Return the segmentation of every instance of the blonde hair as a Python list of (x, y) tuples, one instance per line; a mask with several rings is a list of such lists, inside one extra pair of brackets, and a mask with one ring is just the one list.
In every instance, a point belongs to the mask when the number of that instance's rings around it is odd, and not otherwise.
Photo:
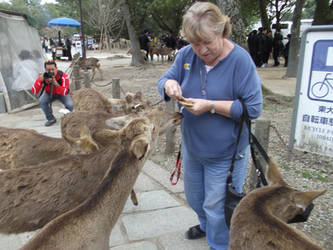
[(195, 2), (187, 11), (183, 17), (183, 22), (181, 32), (182, 36), (184, 36), (188, 42), (193, 43), (204, 41), (212, 38), (212, 33), (219, 35), (221, 35), (226, 38), (230, 35), (231, 31), (231, 27), (230, 20), (228, 16), (222, 14), (218, 7), (216, 5), (209, 2)]

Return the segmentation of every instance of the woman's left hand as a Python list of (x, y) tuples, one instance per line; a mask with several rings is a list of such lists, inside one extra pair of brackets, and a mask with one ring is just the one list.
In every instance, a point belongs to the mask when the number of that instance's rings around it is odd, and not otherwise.
[(204, 99), (186, 98), (187, 101), (193, 103), (193, 106), (185, 106), (186, 109), (192, 113), (196, 115), (199, 115), (205, 112), (207, 112), (211, 110), (211, 105), (209, 101), (209, 100)]

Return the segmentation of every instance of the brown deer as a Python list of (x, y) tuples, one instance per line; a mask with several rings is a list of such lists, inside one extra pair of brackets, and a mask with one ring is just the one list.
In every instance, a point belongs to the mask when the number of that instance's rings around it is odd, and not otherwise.
[(168, 58), (168, 60), (173, 61), (174, 57), (174, 55), (175, 51), (171, 48), (164, 46), (162, 46), (162, 47), (158, 49), (159, 56), (160, 54), (162, 58), (162, 63), (164, 60), (164, 56), (167, 56)]
[(302, 232), (294, 228), (286, 223), (296, 215), (303, 213), (308, 205), (316, 198), (326, 192), (326, 190), (322, 190), (303, 192), (297, 191), (286, 184), (273, 161), (270, 161), (268, 172), (268, 179), (271, 185), (264, 187), (255, 189), (244, 197), (236, 208), (233, 216), (231, 220), (230, 237), (230, 250), (268, 250), (272, 249), (291, 250), (317, 250), (321, 249), (307, 236)]
[[(86, 112), (77, 111), (66, 114), (62, 119), (61, 124), (61, 130), (63, 137), (69, 140), (78, 140), (80, 136), (79, 132), (82, 124), (86, 125), (91, 133), (93, 140), (100, 146), (107, 146), (109, 142), (102, 137), (101, 136), (97, 137), (96, 131), (99, 131), (103, 129), (121, 129), (124, 125), (135, 117), (138, 117), (152, 110), (147, 101), (145, 101), (141, 93), (137, 92), (136, 94), (128, 93), (124, 99), (111, 99), (110, 102), (104, 100), (106, 99), (103, 95), (96, 91), (91, 89), (82, 89), (77, 92), (76, 98), (72, 98), (78, 101), (78, 110), (84, 109)], [(124, 114), (128, 116), (122, 116), (118, 119), (114, 118)], [(84, 93), (88, 93), (86, 96), (90, 96), (93, 98), (86, 98)], [(112, 112), (107, 112), (107, 110), (112, 110)], [(104, 112), (97, 112), (99, 111), (106, 111)]]
[(67, 156), (62, 158), (37, 165), (17, 169), (7, 170), (0, 172), (0, 233), (17, 233), (35, 230), (43, 226), (52, 219), (77, 206), (93, 193), (99, 183), (113, 160), (118, 150), (122, 151), (128, 148), (132, 148), (132, 141), (140, 134), (144, 132), (146, 128), (145, 124), (149, 121), (154, 124), (158, 123), (160, 126), (155, 131), (163, 131), (170, 126), (178, 125), (182, 116), (178, 113), (171, 115), (167, 115), (163, 110), (153, 109), (147, 114), (145, 118), (137, 118), (128, 123), (125, 127), (120, 130), (116, 131), (105, 129), (99, 132), (99, 135), (109, 140), (108, 146), (104, 147), (93, 153), (85, 155), (80, 154), (71, 156)]
[(79, 53), (78, 53), (73, 56), (73, 60), (70, 66), (71, 67), (76, 64), (77, 65), (78, 65), (80, 69), (85, 70), (92, 70), (92, 75), (91, 80), (93, 80), (95, 76), (96, 70), (96, 68), (99, 72), (101, 77), (101, 81), (103, 78), (103, 73), (100, 67), (99, 59), (93, 57), (87, 58), (81, 58)]
[[(144, 59), (146, 62), (148, 59), (147, 54), (145, 50), (141, 49), (140, 48), (140, 53), (141, 55)], [(131, 48), (127, 51), (127, 55), (132, 55), (132, 48)]]
[(131, 131), (134, 133), (131, 140), (125, 139), (127, 133), (121, 132), (115, 135), (119, 141), (128, 141), (128, 148), (119, 149), (107, 172), (97, 190), (84, 202), (74, 209), (54, 219), (32, 238), (21, 250), (54, 249), (109, 249), (109, 236), (123, 208), (131, 190), (141, 170), (154, 148), (163, 123), (156, 112), (149, 117), (134, 119), (130, 124), (141, 122)]
[[(117, 116), (137, 112), (148, 107), (149, 103), (145, 101), (140, 91), (135, 94), (131, 93), (127, 93), (124, 99), (111, 99), (109, 100), (99, 92), (90, 88), (83, 88), (73, 92), (73, 100), (76, 111), (88, 111), (84, 114), (75, 112), (65, 117), (62, 121), (62, 131), (63, 137), (69, 140), (74, 140), (74, 142), (68, 141), (70, 143), (75, 143), (79, 135), (77, 134), (82, 123), (89, 124), (89, 130), (94, 132), (101, 129), (109, 129), (109, 127), (105, 125), (105, 120)], [(107, 146), (110, 142), (103, 137), (102, 138), (98, 138), (99, 146)], [(131, 198), (134, 205), (139, 205), (134, 191), (132, 189)], [(99, 142), (103, 141), (103, 144), (99, 143)], [(99, 110), (102, 113), (97, 113)]]
[(86, 126), (83, 126), (77, 129), (79, 134), (76, 139), (70, 136), (72, 135), (65, 135), (65, 139), (61, 138), (53, 138), (38, 133), (34, 130), (30, 129), (17, 129), (0, 127), (0, 169), (5, 170), (5, 169), (18, 168), (41, 163), (68, 155), (74, 155), (78, 153), (90, 153), (97, 150), (98, 146), (91, 137), (90, 132)]
[(112, 113), (113, 109), (112, 110), (112, 105), (108, 99), (106, 97), (96, 90), (89, 88), (80, 88), (82, 89), (72, 91), (71, 93), (75, 109), (75, 111), (86, 111), (97, 112), (101, 111), (103, 112)]
[(125, 98), (123, 99), (116, 99), (114, 98), (108, 99), (102, 94), (96, 90), (89, 88), (81, 88), (83, 89), (76, 90), (72, 92), (72, 98), (74, 103), (75, 111), (94, 112), (105, 112), (110, 113), (114, 115), (122, 115), (131, 113), (136, 110), (136, 107), (140, 106), (140, 108), (144, 108), (149, 105), (148, 101), (144, 100), (143, 96), (141, 92), (134, 93), (126, 93)]

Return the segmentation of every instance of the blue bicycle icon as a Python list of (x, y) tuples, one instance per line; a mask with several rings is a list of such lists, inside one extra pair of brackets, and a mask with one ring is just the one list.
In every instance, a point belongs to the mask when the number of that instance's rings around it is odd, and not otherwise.
[(311, 91), (312, 95), (318, 98), (323, 98), (327, 96), (331, 87), (332, 91), (333, 89), (333, 85), (332, 87), (333, 82), (333, 78), (330, 78), (327, 76), (332, 75), (333, 75), (333, 73), (326, 73), (325, 78), (324, 77), (323, 81), (320, 81), (312, 85)]

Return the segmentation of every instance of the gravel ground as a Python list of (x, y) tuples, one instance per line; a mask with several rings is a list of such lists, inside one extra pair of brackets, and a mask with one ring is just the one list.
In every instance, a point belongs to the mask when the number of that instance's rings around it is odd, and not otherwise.
[[(293, 108), (293, 100), (290, 98), (266, 92), (265, 90), (264, 97), (264, 109), (260, 119), (271, 120), (271, 125), (269, 141), (269, 154), (279, 166), (284, 178), (290, 185), (299, 190), (303, 191), (317, 189), (327, 189), (326, 193), (314, 201), (315, 207), (309, 219), (306, 223), (297, 223), (296, 227), (310, 236), (318, 244), (326, 249), (333, 249), (333, 232), (332, 228), (333, 220), (333, 165), (332, 158), (310, 153), (295, 151), (292, 158), (290, 159), (287, 145), (289, 141)], [(106, 80), (95, 82), (99, 84), (104, 84), (114, 78), (120, 78), (122, 88), (126, 91), (135, 92), (140, 90), (149, 101), (154, 104), (159, 101), (160, 97), (156, 89), (156, 83), (159, 77), (170, 67), (170, 63), (155, 62), (140, 68), (128, 66), (120, 62), (119, 57), (116, 62), (112, 57), (101, 61), (103, 72)], [(179, 127), (176, 131), (176, 142), (175, 151), (170, 154), (165, 154), (165, 137), (161, 138), (159, 146), (152, 157), (152, 160), (166, 168), (171, 173), (174, 169), (180, 138)], [(93, 86), (107, 96), (111, 98), (111, 90), (110, 86), (104, 87), (99, 87)], [(165, 103), (160, 103), (159, 106), (164, 107)], [(270, 68), (267, 72), (275, 70)]]

